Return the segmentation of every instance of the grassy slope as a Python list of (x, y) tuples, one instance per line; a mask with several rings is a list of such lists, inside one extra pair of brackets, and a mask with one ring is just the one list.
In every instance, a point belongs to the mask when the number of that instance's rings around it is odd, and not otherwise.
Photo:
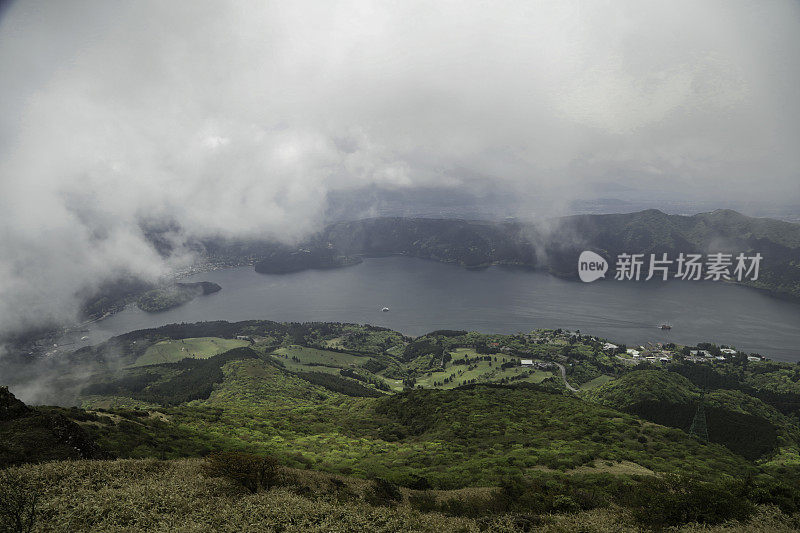
[[(145, 427), (141, 430), (156, 436), (176, 428), (194, 435), (186, 446), (192, 455), (198, 447), (244, 448), (255, 451), (276, 453), (290, 464), (306, 464), (322, 470), (369, 477), (380, 476), (403, 483), (416, 476), (427, 477), (435, 486), (448, 487), (496, 483), (502, 476), (525, 471), (565, 470), (602, 461), (629, 461), (655, 471), (689, 470), (714, 475), (723, 472), (740, 474), (748, 469), (747, 463), (721, 446), (700, 444), (681, 431), (643, 423), (632, 416), (563, 395), (522, 388), (493, 388), (482, 386), (452, 390), (417, 390), (382, 399), (352, 398), (317, 387), (261, 359), (228, 362), (224, 367), (225, 378), (207, 400), (198, 400), (177, 408), (163, 409), (172, 423), (165, 427)], [(145, 450), (132, 451), (123, 440), (108, 434), (100, 444), (113, 445), (120, 456), (136, 456)], [(127, 439), (139, 446), (151, 441), (161, 442), (156, 438)], [(161, 443), (152, 452), (157, 456), (164, 451)], [(175, 456), (175, 448), (166, 450), (168, 458)]]
[(294, 345), (275, 349), (274, 354), (282, 358), (282, 362), (288, 369), (299, 371), (314, 371), (336, 373), (343, 368), (353, 368), (365, 362), (367, 357), (301, 346)]
[[(661, 370), (635, 371), (601, 386), (610, 377), (592, 378), (600, 371), (616, 373), (605, 357), (580, 342), (569, 344), (566, 337), (537, 340), (549, 335), (515, 336), (446, 335), (432, 338), (457, 359), (479, 356), (469, 344), (481, 340), (536, 359), (575, 357), (572, 369), (591, 363), (598, 369), (568, 376), (588, 389), (580, 395), (608, 405), (603, 406), (551, 389), (478, 385), (447, 390), (416, 390), (381, 398), (352, 398), (312, 384), (289, 372), (327, 369), (335, 375), (341, 367), (392, 382), (398, 369), (414, 369), (418, 385), (431, 385), (435, 360), (425, 353), (405, 363), (399, 363), (409, 340), (395, 333), (349, 325), (287, 326), (292, 342), (273, 324), (265, 323), (269, 342), (255, 322), (245, 333), (261, 337), (252, 348), (236, 350), (240, 358), (220, 356), (221, 378), (206, 397), (171, 407), (141, 404), (150, 411), (89, 413), (80, 423), (106, 448), (121, 457), (156, 457), (164, 459), (201, 456), (215, 450), (235, 449), (275, 454), (283, 464), (360, 477), (383, 477), (405, 485), (422, 477), (440, 489), (497, 485), (502, 479), (519, 474), (556, 483), (558, 479), (591, 479), (594, 483), (615, 484), (636, 475), (675, 471), (696, 474), (709, 478), (727, 474), (739, 478), (755, 470), (764, 471), (718, 445), (704, 445), (679, 430), (656, 425), (617, 411), (641, 401), (695, 402), (700, 390), (681, 375)], [(716, 390), (706, 395), (709, 408), (720, 408), (786, 427), (787, 418), (763, 402), (739, 391)], [(765, 363), (748, 366), (742, 375), (748, 381), (781, 380), (788, 388), (796, 383), (797, 371), (784, 365)], [(187, 365), (175, 363), (127, 369), (128, 376), (154, 372), (173, 380)], [(600, 516), (611, 525), (621, 517), (595, 512), (557, 518), (573, 525), (593, 523)], [(493, 367), (482, 361), (474, 363), (478, 380), (488, 379), (487, 371), (517, 356), (498, 354)], [(784, 456), (797, 452), (787, 439), (780, 458), (766, 464), (772, 470), (800, 462)], [(101, 407), (128, 401), (118, 396), (86, 398), (86, 405)], [(282, 492), (253, 496), (258, 505), (284, 505), (271, 497)], [(298, 341), (353, 351), (349, 354), (298, 346)], [(391, 366), (368, 373), (361, 365), (371, 360), (385, 361)], [(351, 502), (329, 508), (329, 513), (359, 513)], [(467, 370), (469, 366), (446, 364), (445, 371)], [(188, 360), (189, 367), (212, 362)], [(282, 337), (283, 348), (269, 356)], [(151, 343), (165, 338), (147, 333)], [(370, 514), (382, 525), (383, 515)], [(107, 494), (118, 494), (119, 487), (112, 487)], [(221, 335), (241, 334), (231, 329)], [(309, 503), (291, 500), (298, 507)]]
[[(26, 465), (12, 471), (42, 485), (38, 519), (34, 531), (232, 531), (277, 531), (290, 532), (329, 531), (384, 532), (407, 531), (432, 532), (454, 531), (469, 532), (487, 531), (506, 532), (530, 531), (532, 525), (542, 532), (595, 531), (635, 532), (640, 530), (624, 511), (614, 507), (570, 514), (556, 514), (539, 517), (504, 515), (478, 519), (454, 517), (414, 510), (407, 499), (414, 492), (405, 490), (402, 503), (392, 507), (374, 506), (363, 501), (367, 486), (363, 480), (332, 477), (310, 471), (284, 470), (285, 486), (251, 495), (220, 478), (207, 478), (202, 473), (202, 462), (198, 460), (160, 461), (148, 459), (138, 460), (57, 462), (37, 465)], [(759, 531), (793, 531), (799, 526), (797, 519), (785, 516), (771, 508), (763, 507), (750, 522), (743, 524), (732, 523), (715, 527), (683, 527), (680, 531), (730, 532)], [(463, 491), (449, 493), (441, 492), (435, 495), (440, 500), (464, 496)]]
[(720, 472), (740, 473), (747, 469), (746, 463), (723, 448), (715, 445), (704, 446), (677, 430), (652, 425), (616, 411), (587, 403), (573, 397), (527, 388), (479, 386), (449, 391), (415, 391), (380, 400), (378, 411), (399, 422), (409, 431), (411, 440), (431, 440), (442, 443), (443, 449), (460, 456), (464, 463), (460, 468), (464, 477), (485, 476), (488, 471), (501, 476), (519, 469), (568, 469), (602, 460), (616, 461), (627, 460), (657, 471), (688, 469), (713, 475)]
[[(478, 361), (470, 365), (455, 365), (451, 362), (446, 363), (444, 370), (428, 372), (416, 380), (416, 384), (426, 388), (433, 388), (435, 383), (443, 383), (436, 388), (451, 389), (473, 380), (480, 382), (498, 382), (504, 378), (512, 379), (517, 382), (539, 383), (545, 379), (554, 375), (553, 372), (533, 369), (518, 366), (502, 369), (501, 364), (505, 361), (515, 360), (520, 358), (499, 354), (493, 354), (492, 358), (497, 358), (497, 362), (493, 361)], [(451, 351), (453, 359), (474, 358), (481, 356), (472, 348), (456, 348)], [(452, 378), (450, 382), (444, 383), (445, 378)]]
[(607, 375), (601, 375), (585, 383), (581, 384), (580, 389), (583, 390), (591, 390), (606, 384), (614, 380), (612, 377)]
[(133, 366), (141, 366), (179, 361), (187, 357), (198, 358), (207, 358), (237, 347), (247, 346), (251, 343), (245, 340), (226, 339), (215, 337), (201, 337), (176, 340), (167, 340), (158, 342), (147, 348), (144, 354), (137, 359)]

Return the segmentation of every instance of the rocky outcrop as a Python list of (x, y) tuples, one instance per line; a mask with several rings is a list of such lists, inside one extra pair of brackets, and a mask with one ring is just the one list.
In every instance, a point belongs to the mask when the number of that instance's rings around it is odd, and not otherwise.
[(0, 468), (20, 463), (75, 459), (96, 459), (109, 458), (109, 454), (105, 453), (82, 427), (62, 414), (29, 407), (19, 400), (5, 387), (0, 387)]

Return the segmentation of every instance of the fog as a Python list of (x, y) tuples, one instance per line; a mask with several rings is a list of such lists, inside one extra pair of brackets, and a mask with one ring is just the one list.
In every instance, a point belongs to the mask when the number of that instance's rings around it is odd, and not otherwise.
[[(153, 280), (194, 259), (179, 246), (186, 238), (222, 235), (297, 240), (322, 226), (330, 191), (378, 186), (392, 190), (427, 188), (507, 192), (521, 201), (521, 215), (542, 217), (560, 214), (569, 203), (610, 185), (726, 203), (756, 197), (765, 202), (800, 202), (800, 60), (800, 4), (793, 1), (632, 2), (192, 2), (17, 1), (0, 12), (0, 335), (50, 319), (76, 319), (76, 291), (126, 271)], [(142, 237), (142, 223), (174, 223), (176, 254), (162, 259)]]

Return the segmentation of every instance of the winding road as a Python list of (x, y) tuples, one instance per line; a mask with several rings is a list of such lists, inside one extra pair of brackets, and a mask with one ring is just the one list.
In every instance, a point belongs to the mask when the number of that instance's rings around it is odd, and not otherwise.
[(553, 363), (560, 368), (562, 379), (563, 379), (566, 386), (570, 391), (574, 392), (578, 392), (578, 389), (571, 386), (568, 382), (566, 378), (566, 370), (564, 366), (562, 364), (558, 363)]

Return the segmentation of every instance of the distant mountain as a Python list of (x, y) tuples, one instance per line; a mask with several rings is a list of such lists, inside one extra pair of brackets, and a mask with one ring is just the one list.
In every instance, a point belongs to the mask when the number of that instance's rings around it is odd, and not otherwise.
[(444, 219), (379, 218), (339, 223), (328, 227), (317, 240), (328, 243), (345, 254), (352, 255), (360, 254), (369, 255), (401, 254), (447, 262), (453, 262), (469, 267), (483, 267), (498, 263), (536, 266), (541, 261), (532, 243), (538, 235), (529, 232), (530, 228), (512, 223), (501, 223)]
[(361, 258), (342, 255), (331, 248), (317, 245), (307, 248), (296, 248), (278, 245), (264, 257), (255, 263), (254, 267), (256, 272), (270, 274), (282, 274), (311, 269), (319, 269), (336, 268), (361, 263)]
[(591, 248), (612, 260), (620, 253), (666, 254), (673, 259), (680, 253), (744, 253), (748, 255), (758, 252), (763, 256), (758, 281), (743, 284), (767, 290), (775, 295), (800, 298), (800, 225), (776, 220), (746, 217), (734, 211), (722, 210), (690, 216), (669, 215), (657, 210), (647, 210), (635, 213), (616, 215), (583, 215), (563, 218), (557, 226), (547, 237), (550, 251), (556, 251), (548, 257), (548, 268), (569, 276), (576, 276), (577, 256), (582, 249)]
[[(613, 271), (616, 256), (622, 253), (666, 254), (673, 259), (680, 253), (760, 253), (763, 257), (758, 280), (742, 283), (781, 297), (800, 299), (800, 224), (764, 218), (752, 218), (730, 210), (718, 210), (691, 216), (666, 214), (660, 210), (651, 209), (632, 213), (571, 216), (531, 223), (464, 220), (451, 218), (420, 218), (386, 217), (334, 223), (295, 246), (264, 240), (207, 239), (190, 243), (207, 260), (219, 266), (254, 264), (258, 272), (272, 274), (295, 272), (308, 269), (335, 268), (359, 263), (361, 257), (398, 254), (458, 264), (470, 268), (482, 268), (498, 264), (540, 269), (565, 278), (577, 278), (577, 260), (582, 250), (592, 250), (607, 258)], [(82, 295), (86, 316), (98, 316), (118, 309), (156, 287), (134, 279), (122, 278), (118, 284), (109, 284), (95, 293)]]
[(621, 253), (666, 254), (673, 259), (680, 253), (761, 253), (763, 258), (758, 281), (745, 283), (780, 296), (800, 298), (800, 225), (782, 221), (747, 217), (731, 210), (722, 210), (690, 216), (668, 215), (656, 209), (627, 214), (570, 216), (535, 224), (504, 223), (442, 219), (379, 218), (333, 224), (313, 240), (349, 255), (401, 254), (460, 264), (467, 267), (480, 267), (495, 264), (519, 265), (548, 270), (557, 276), (577, 278), (577, 260), (581, 251), (590, 249), (606, 257), (613, 269), (614, 259)]

